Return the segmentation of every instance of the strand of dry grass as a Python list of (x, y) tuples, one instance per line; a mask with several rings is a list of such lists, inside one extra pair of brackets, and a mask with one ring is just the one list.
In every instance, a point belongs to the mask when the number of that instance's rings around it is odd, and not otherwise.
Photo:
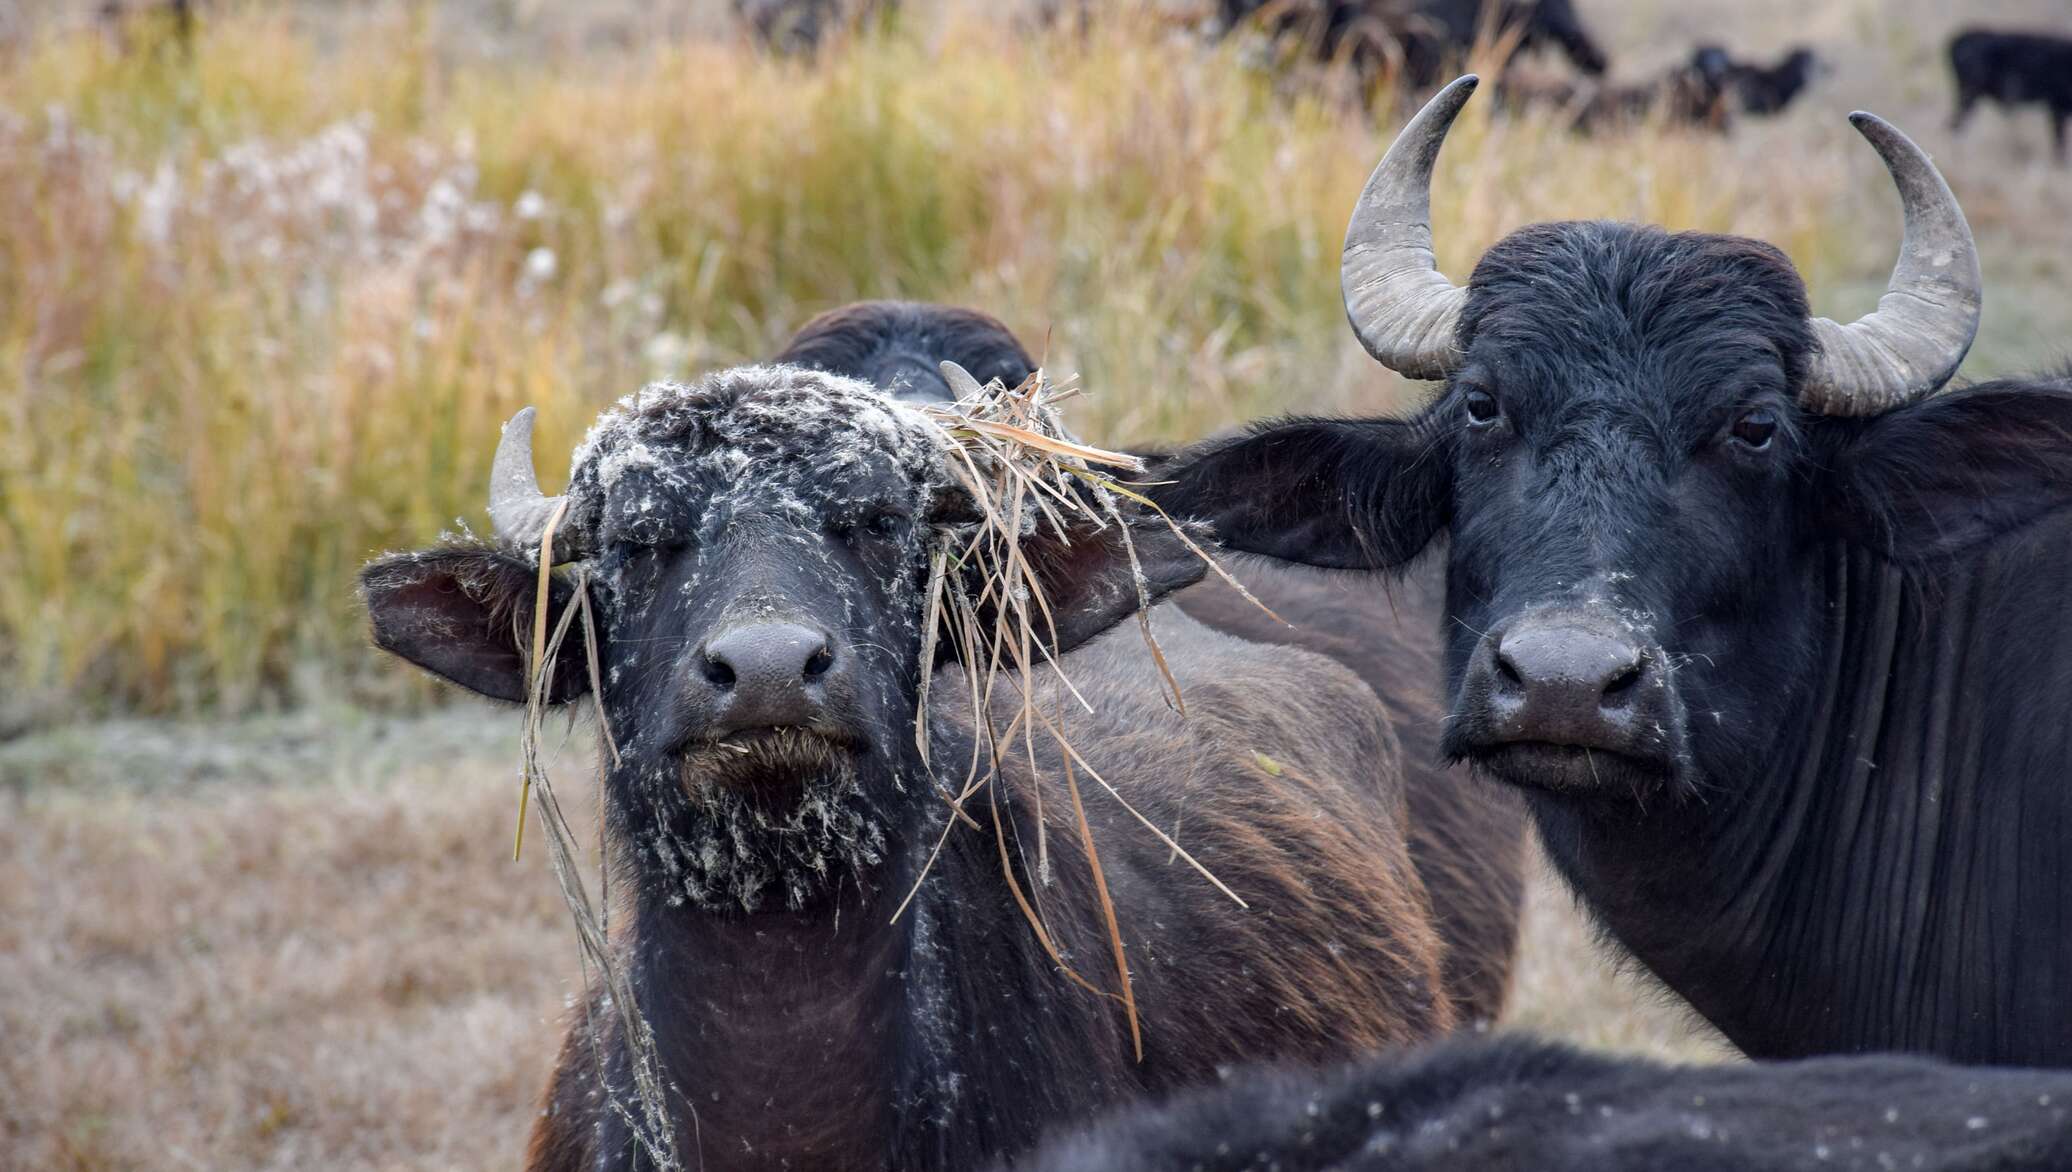
[[(966, 673), (973, 704), (976, 750), (961, 793), (948, 800), (955, 815), (979, 788), (986, 789), (1005, 881), (1039, 943), (1066, 977), (1091, 991), (1117, 1000), (1122, 1008), (1135, 1054), (1142, 1060), (1143, 1043), (1123, 935), (1078, 783), (1082, 769), (1191, 866), (1242, 906), (1243, 902), (1166, 833), (1142, 817), (1078, 752), (1060, 714), (1048, 713), (1036, 690), (1040, 667), (1061, 708), (1067, 696), (1086, 711), (1094, 710), (1055, 655), (1058, 622), (1043, 584), (1023, 547), (1030, 534), (1046, 528), (1052, 540), (1119, 538), (1131, 567), (1142, 638), (1159, 672), (1166, 701), (1184, 715), (1184, 697), (1148, 622), (1151, 598), (1128, 520), (1117, 503), (1125, 495), (1135, 497), (1108, 469), (1142, 473), (1143, 463), (1134, 456), (1086, 445), (1071, 437), (1056, 408), (1080, 389), (1053, 386), (1040, 369), (1015, 388), (996, 380), (982, 386), (954, 362), (941, 366), (957, 402), (926, 410), (941, 428), (950, 468), (980, 512), (971, 532), (942, 531), (931, 564), (920, 667), (924, 678), (931, 673), (941, 638), (949, 638)], [(1104, 991), (1065, 961), (1041, 907), (1019, 882), (994, 788), (1010, 753), (1019, 752), (1027, 767), (1037, 835), (1036, 858), (1021, 860), (1024, 874), (1050, 875), (1047, 821), (1042, 808), (1042, 763), (1035, 738), (1040, 730), (1054, 748), (1115, 970), (1117, 989)], [(1004, 730), (994, 724), (992, 694), (1004, 678), (1020, 700)], [(914, 887), (893, 914), (896, 921), (926, 878), (957, 819), (952, 816)], [(1157, 514), (1206, 564), (1223, 574), (1221, 567), (1170, 518)], [(916, 730), (926, 752), (926, 691)]]

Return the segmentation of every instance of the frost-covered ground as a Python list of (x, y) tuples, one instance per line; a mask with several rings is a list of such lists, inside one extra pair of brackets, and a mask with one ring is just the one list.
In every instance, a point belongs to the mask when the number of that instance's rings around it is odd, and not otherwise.
[[(509, 857), (515, 808), (516, 715), (467, 704), (416, 717), (375, 717), (343, 709), (206, 725), (130, 722), (84, 725), (0, 744), (0, 1162), (0, 1168), (510, 1168), (518, 1161), (578, 969), (577, 944), (538, 845), (516, 864)], [(1512, 1014), (1516, 1025), (1602, 1047), (1701, 1060), (1724, 1054), (1640, 978), (1613, 973), (1566, 894), (1544, 875), (1535, 888)], [(593, 842), (586, 745), (570, 743), (555, 774), (582, 841)]]

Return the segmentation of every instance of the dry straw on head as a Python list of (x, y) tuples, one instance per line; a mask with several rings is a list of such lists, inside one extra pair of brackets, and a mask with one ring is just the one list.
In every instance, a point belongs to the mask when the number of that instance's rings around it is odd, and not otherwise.
[[(954, 812), (935, 851), (960, 821), (977, 827), (963, 806), (984, 789), (1006, 881), (1041, 944), (1066, 976), (1091, 991), (1117, 999), (1124, 1009), (1137, 1056), (1142, 1059), (1142, 1041), (1122, 937), (1081, 796), (1078, 773), (1091, 777), (1145, 827), (1234, 901), (1244, 903), (1166, 833), (1140, 814), (1071, 744), (1060, 713), (1046, 709), (1035, 687), (1038, 668), (1047, 664), (1062, 693), (1092, 711), (1055, 656), (1057, 617), (1025, 554), (1023, 540), (1044, 525), (1062, 540), (1075, 533), (1085, 540), (1113, 529), (1129, 556), (1139, 600), (1138, 627), (1163, 680), (1168, 702), (1184, 714), (1184, 699), (1151, 629), (1149, 589), (1120, 500), (1132, 501), (1153, 513), (1211, 569), (1245, 592), (1190, 535), (1147, 498), (1117, 478), (1116, 471), (1143, 473), (1141, 459), (1080, 443), (1064, 427), (1056, 406), (1080, 392), (1074, 387), (1053, 387), (1040, 369), (1014, 388), (995, 380), (983, 386), (957, 364), (945, 361), (941, 368), (957, 402), (925, 409), (942, 428), (950, 467), (981, 514), (976, 526), (943, 531), (931, 556), (915, 737), (925, 759), (929, 749), (927, 683), (940, 639), (949, 637), (970, 679), (974, 727), (978, 731), (963, 787), (946, 797)], [(1064, 962), (1041, 915), (1018, 882), (990, 781), (1019, 746), (1034, 779), (1039, 773), (1034, 736), (1040, 730), (1055, 748), (1109, 938), (1119, 991), (1102, 990)], [(1037, 830), (1035, 874), (1050, 872), (1040, 784), (1030, 786)], [(1005, 728), (995, 726), (992, 699), (1002, 681), (1019, 692), (1020, 706)]]

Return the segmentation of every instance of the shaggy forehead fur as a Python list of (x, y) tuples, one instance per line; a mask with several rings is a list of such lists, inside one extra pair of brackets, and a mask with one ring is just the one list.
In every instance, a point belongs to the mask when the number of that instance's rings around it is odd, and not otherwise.
[(1599, 401), (1674, 433), (1713, 427), (1718, 401), (1748, 389), (1734, 384), (1750, 373), (1784, 376), (1778, 391), (1795, 390), (1813, 346), (1804, 284), (1786, 256), (1769, 244), (1745, 238), (1603, 222), (1538, 224), (1513, 233), (1487, 251), (1474, 272), (1458, 339), (1468, 356), (1468, 368), (1501, 385), (1509, 406), (1531, 407), (1519, 398), (1546, 396), (1545, 405)]
[(623, 399), (601, 415), (571, 459), (571, 522), (632, 540), (655, 539), (641, 530), (666, 523), (667, 506), (712, 505), (716, 494), (763, 498), (758, 502), (806, 521), (868, 482), (893, 474), (918, 492), (917, 510), (953, 489), (939, 429), (920, 412), (893, 401), (868, 384), (841, 376), (789, 366), (745, 366), (718, 372), (692, 384), (656, 382)]

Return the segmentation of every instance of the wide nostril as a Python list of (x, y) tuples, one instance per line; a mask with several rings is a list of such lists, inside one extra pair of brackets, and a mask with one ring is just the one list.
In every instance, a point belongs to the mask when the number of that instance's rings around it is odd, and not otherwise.
[(805, 625), (786, 623), (764, 623), (732, 628), (719, 634), (703, 647), (698, 661), (704, 678), (718, 691), (745, 694), (770, 695), (791, 692), (803, 695), (803, 685), (818, 683), (837, 667), (836, 653), (826, 632)]
[(834, 655), (829, 647), (824, 644), (810, 655), (804, 666), (804, 677), (810, 680), (823, 676), (831, 669), (834, 663)]
[(1522, 689), (1525, 681), (1510, 656), (1499, 649), (1495, 657), (1495, 666), (1501, 682), (1515, 690)]
[(1635, 687), (1642, 679), (1645, 673), (1646, 661), (1644, 657), (1637, 658), (1627, 666), (1615, 670), (1602, 689), (1602, 695), (1608, 699), (1617, 697)]

